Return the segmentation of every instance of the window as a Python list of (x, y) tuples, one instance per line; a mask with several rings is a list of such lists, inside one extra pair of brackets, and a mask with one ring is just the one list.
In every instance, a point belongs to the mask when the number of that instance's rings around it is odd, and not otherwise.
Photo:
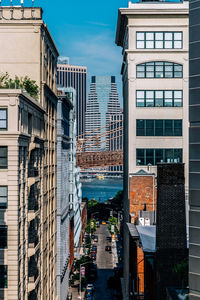
[(136, 32), (136, 48), (139, 49), (180, 49), (182, 48), (182, 44), (183, 36), (182, 32)]
[(182, 136), (182, 120), (153, 120), (149, 119), (147, 120), (136, 120), (136, 135), (139, 136)]
[(139, 165), (147, 165), (152, 164), (150, 165), (155, 165), (160, 162), (173, 162), (177, 163), (182, 162), (182, 149), (136, 149), (136, 164)]
[(136, 93), (136, 106), (139, 107), (182, 107), (183, 95), (182, 90), (156, 90), (137, 90)]
[(7, 130), (7, 109), (5, 108), (0, 108), (0, 130)]
[(7, 247), (7, 226), (0, 226), (0, 249), (8, 248)]
[(6, 186), (0, 186), (0, 209), (5, 209), (7, 208), (8, 196), (8, 187)]
[(183, 67), (182, 65), (171, 62), (163, 62), (159, 61), (157, 62), (149, 62), (142, 64), (137, 65), (136, 68), (136, 77), (139, 78), (182, 78), (183, 76)]
[(0, 146), (0, 169), (7, 169), (8, 165), (6, 164), (8, 164), (7, 160), (8, 152), (8, 147), (6, 146)]
[(7, 266), (5, 265), (0, 265), (0, 287), (1, 289), (8, 288), (8, 281), (7, 270)]

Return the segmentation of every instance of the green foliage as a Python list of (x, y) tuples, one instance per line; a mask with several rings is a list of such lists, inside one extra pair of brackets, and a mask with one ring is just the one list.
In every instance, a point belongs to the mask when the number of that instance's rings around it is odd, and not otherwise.
[[(86, 231), (88, 234), (90, 233), (94, 234), (92, 233), (95, 233), (97, 227), (96, 226), (96, 220), (94, 219), (90, 219), (92, 220), (89, 220), (86, 230)], [(93, 224), (95, 225), (91, 226), (91, 222), (95, 223)]]
[(188, 268), (189, 270), (188, 263), (188, 259), (183, 260), (180, 264), (179, 262), (178, 264), (174, 266), (173, 271), (173, 272), (177, 274), (177, 275), (181, 281), (186, 283), (187, 285), (188, 277)]
[(98, 201), (93, 198), (90, 200), (89, 199), (87, 204), (88, 208), (90, 208), (95, 206), (100, 203), (98, 202), (100, 201)]
[(114, 232), (111, 232), (111, 226), (114, 225), (114, 229), (116, 234), (118, 234), (119, 231), (117, 227), (118, 223), (118, 221), (116, 217), (110, 217), (108, 220), (109, 224), (108, 229), (111, 234)]
[(19, 78), (18, 76), (14, 76), (16, 77), (14, 79), (10, 78), (9, 74), (6, 72), (5, 74), (1, 74), (0, 77), (0, 88), (15, 89), (22, 89), (26, 90), (27, 93), (35, 99), (38, 99), (39, 92), (39, 88), (37, 84), (36, 85), (36, 81), (32, 80), (27, 76)]

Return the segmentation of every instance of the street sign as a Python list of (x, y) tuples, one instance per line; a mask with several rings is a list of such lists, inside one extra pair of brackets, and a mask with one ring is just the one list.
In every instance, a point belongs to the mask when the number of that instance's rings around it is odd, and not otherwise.
[(80, 273), (81, 271), (81, 276), (84, 277), (85, 275), (85, 267), (81, 267)]

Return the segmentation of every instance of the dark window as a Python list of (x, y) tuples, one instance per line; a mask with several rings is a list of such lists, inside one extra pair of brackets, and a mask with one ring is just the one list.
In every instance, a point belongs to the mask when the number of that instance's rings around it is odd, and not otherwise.
[(30, 134), (31, 136), (32, 132), (32, 114), (28, 113), (28, 134)]
[(154, 120), (146, 120), (146, 136), (154, 136)]
[(155, 136), (163, 136), (163, 120), (155, 120)]
[(146, 149), (146, 165), (154, 165), (155, 164), (154, 161), (154, 150), (152, 149)]
[(0, 130), (7, 130), (7, 109), (5, 108), (0, 108)]
[(174, 120), (174, 136), (182, 136), (182, 120)]
[(137, 136), (145, 136), (145, 120), (137, 120), (136, 131), (137, 131), (136, 135), (137, 133)]
[(7, 226), (0, 226), (0, 249), (8, 248), (7, 247)]
[(7, 266), (3, 265), (0, 265), (0, 287), (1, 289), (8, 288), (8, 281), (7, 270)]
[(165, 120), (165, 136), (172, 136), (173, 134), (173, 121), (171, 120)]
[(144, 153), (144, 149), (136, 149), (137, 163), (137, 165), (144, 165), (145, 164), (144, 160), (145, 156)]
[(139, 136), (182, 136), (182, 120), (153, 120), (149, 119), (151, 120), (136, 120), (136, 135)]
[(147, 165), (152, 164), (150, 165), (155, 165), (160, 162), (169, 162), (167, 163), (176, 162), (174, 163), (182, 162), (182, 149), (136, 149), (136, 164), (139, 165)]
[(7, 208), (8, 196), (8, 187), (6, 186), (0, 186), (0, 209), (5, 209)]
[(8, 165), (8, 147), (6, 146), (0, 146), (0, 169), (7, 169)]

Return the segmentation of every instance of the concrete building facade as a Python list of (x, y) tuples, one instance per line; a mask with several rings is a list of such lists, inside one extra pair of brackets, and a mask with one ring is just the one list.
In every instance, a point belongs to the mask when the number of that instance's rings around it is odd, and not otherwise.
[[(149, 2), (143, 1), (136, 3), (137, 1), (129, 2), (128, 8), (120, 8), (119, 12), (116, 36), (116, 44), (122, 47), (123, 60), (121, 72), (123, 84), (124, 114), (124, 222), (130, 222), (129, 207), (129, 181), (132, 173), (137, 173), (141, 168), (156, 174), (156, 164), (159, 162), (185, 162), (186, 190), (186, 194), (188, 189), (188, 80), (188, 2), (167, 2), (163, 1)], [(129, 239), (127, 235), (124, 241), (125, 256), (124, 267), (126, 298), (127, 300), (129, 296), (129, 253), (125, 251), (129, 248)]]
[(69, 292), (69, 283), (70, 261), (70, 223), (73, 222), (74, 214), (72, 198), (72, 190), (70, 178), (70, 173), (72, 165), (73, 147), (75, 116), (73, 98), (67, 90), (68, 89), (58, 90), (57, 122), (57, 297), (61, 300), (66, 300)]
[(85, 116), (86, 110), (87, 88), (87, 67), (81, 66), (74, 66), (69, 64), (69, 59), (60, 57), (58, 61), (57, 70), (57, 83), (59, 87), (72, 88), (74, 88), (76, 92), (76, 102), (75, 104), (76, 118), (77, 127), (76, 131), (76, 135), (81, 136), (79, 137), (84, 137), (85, 129)]
[(200, 207), (200, 186), (199, 182), (200, 164), (200, 115), (199, 111), (200, 109), (200, 90), (199, 86), (200, 78), (200, 73), (199, 69), (200, 65), (200, 48), (199, 44), (200, 38), (199, 33), (200, 27), (199, 23), (200, 13), (200, 1), (196, 1), (190, 0), (190, 27), (189, 32), (190, 40), (189, 53), (190, 67), (189, 98), (189, 119), (190, 123), (189, 138), (189, 144), (190, 142), (189, 151), (190, 155), (189, 160), (189, 183), (190, 205), (190, 220), (189, 218), (190, 234), (189, 259), (189, 277), (190, 299), (193, 300), (200, 299), (200, 269), (199, 265), (200, 261), (200, 213), (199, 211)]
[[(3, 168), (1, 168), (1, 193), (3, 201), (7, 201), (7, 206), (0, 215), (1, 225), (3, 221), (7, 227), (7, 240), (8, 246), (5, 252), (4, 264), (1, 259), (1, 270), (8, 275), (1, 291), (4, 300), (15, 299), (56, 299), (56, 143), (57, 75), (56, 68), (58, 52), (46, 25), (42, 20), (42, 8), (13, 7), (1, 7), (0, 28), (0, 42), (1, 46), (0, 67), (1, 72), (9, 74), (13, 79), (16, 75), (20, 77), (28, 76), (37, 83), (39, 90), (37, 101), (18, 91), (12, 90), (1, 90), (0, 107), (7, 110), (8, 126), (6, 131), (0, 131), (0, 142)], [(3, 111), (2, 116), (6, 117)]]

